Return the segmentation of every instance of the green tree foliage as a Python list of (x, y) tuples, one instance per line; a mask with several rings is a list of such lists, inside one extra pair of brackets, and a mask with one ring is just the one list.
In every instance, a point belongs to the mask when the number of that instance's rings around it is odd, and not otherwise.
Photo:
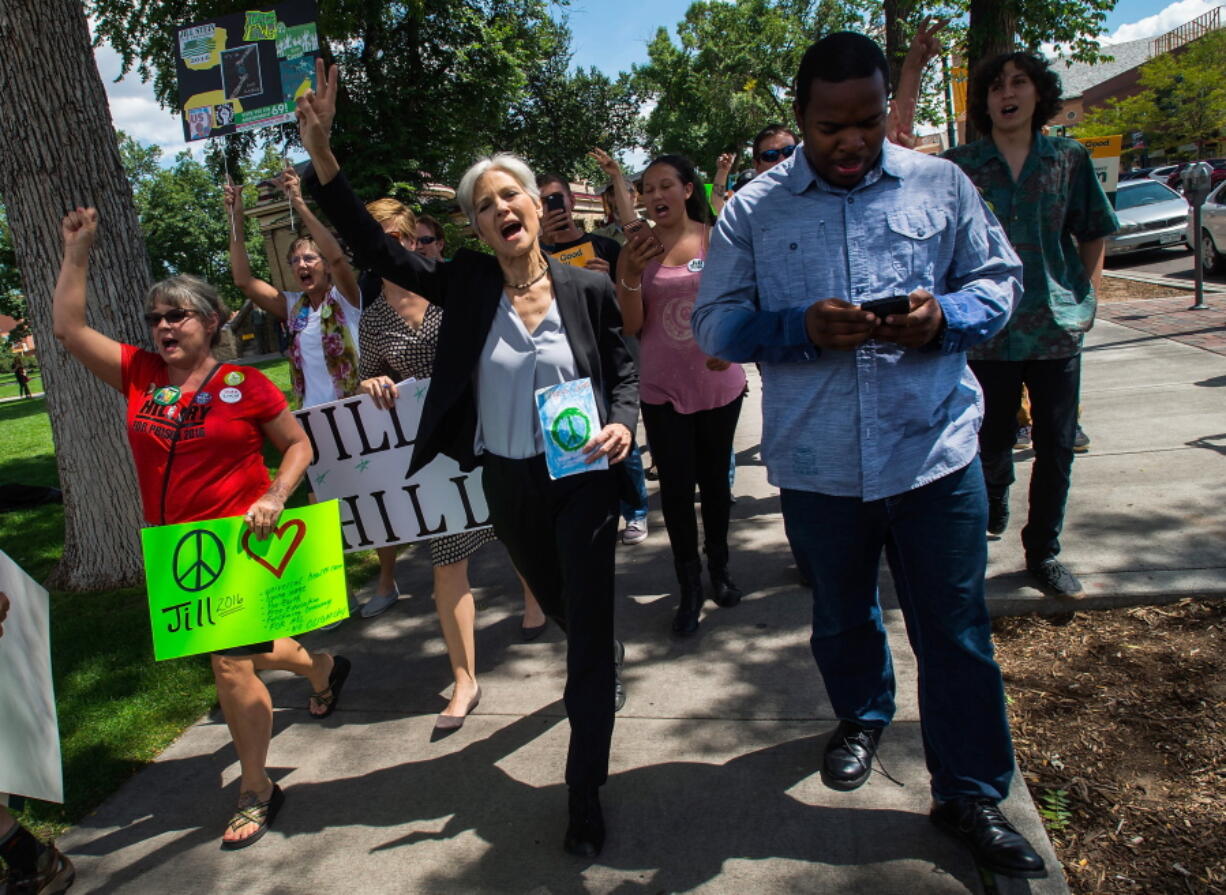
[[(360, 194), (374, 196), (387, 193), (393, 183), (435, 181), (454, 184), (477, 155), (500, 149), (519, 150), (534, 164), (571, 169), (580, 164), (584, 151), (602, 137), (611, 149), (625, 148), (629, 141), (628, 88), (593, 72), (566, 72), (570, 58), (568, 29), (551, 18), (546, 0), (417, 0), (407, 4), (357, 0), (321, 0), (318, 19), (325, 58), (338, 62), (342, 70), (342, 96), (335, 132), (335, 146)], [(114, 47), (128, 67), (152, 81), (158, 101), (172, 109), (176, 104), (174, 28), (243, 7), (227, 0), (154, 0), (136, 5), (126, 0), (92, 0), (90, 6), (98, 37)], [(226, 140), (231, 170), (251, 144), (251, 135)], [(265, 133), (278, 143), (297, 139), (293, 127)]]
[(1111, 101), (1087, 114), (1082, 125), (1077, 128), (1078, 136), (1098, 136), (1139, 131), (1144, 133), (1150, 150), (1160, 149), (1173, 150), (1180, 145), (1196, 143), (1198, 156), (1204, 156), (1206, 143), (1226, 133), (1226, 81), (1223, 77), (1223, 62), (1226, 58), (1226, 31), (1217, 31), (1191, 43), (1180, 52), (1163, 54), (1144, 64), (1140, 69), (1139, 82), (1143, 90), (1135, 96)]
[(711, 171), (720, 152), (740, 150), (765, 124), (793, 122), (790, 101), (792, 82), (804, 50), (821, 34), (855, 25), (860, 18), (854, 4), (832, 0), (738, 0), (732, 4), (716, 0), (700, 0), (689, 7), (684, 20), (676, 25), (677, 42), (661, 27), (648, 47), (648, 63), (633, 68), (634, 84), (643, 98), (655, 104), (644, 122), (644, 138), (650, 153), (677, 152), (690, 157), (701, 168)]
[[(168, 168), (161, 165), (162, 151), (156, 146), (144, 147), (120, 131), (118, 136), (121, 159), (132, 186), (134, 200), (148, 252), (152, 275), (155, 280), (181, 273), (190, 273), (201, 277), (218, 287), (226, 301), (233, 307), (239, 307), (244, 298), (231, 282), (228, 257), (228, 221), (222, 209), (222, 194), (219, 181), (212, 171), (185, 151), (179, 154)], [(249, 184), (280, 169), (276, 153), (267, 150), (258, 165), (243, 164), (237, 173)], [(258, 276), (268, 277), (266, 259), (256, 223), (247, 221), (248, 250)], [(246, 200), (253, 204), (256, 196), (255, 187), (248, 186)]]
[(0, 313), (19, 321), (19, 325), (9, 333), (10, 340), (16, 342), (31, 334), (27, 321), (25, 300), (22, 290), (20, 272), (16, 263), (16, 258), (6, 213), (0, 204)]

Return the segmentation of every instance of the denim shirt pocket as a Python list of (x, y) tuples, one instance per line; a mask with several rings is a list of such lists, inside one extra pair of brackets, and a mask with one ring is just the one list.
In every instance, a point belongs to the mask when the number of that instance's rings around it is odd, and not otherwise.
[(946, 229), (948, 220), (943, 210), (936, 208), (911, 207), (894, 209), (887, 213), (887, 224), (891, 233), (890, 258), (898, 276), (913, 287), (935, 283), (936, 264), (941, 244), (940, 236)]
[(781, 310), (794, 304), (797, 296), (808, 295), (808, 281), (809, 265), (805, 260), (813, 258), (816, 246), (824, 246), (824, 224), (819, 222), (815, 227), (816, 233), (803, 234), (792, 228), (761, 228), (754, 233), (755, 276), (758, 286), (760, 304), (763, 310)]

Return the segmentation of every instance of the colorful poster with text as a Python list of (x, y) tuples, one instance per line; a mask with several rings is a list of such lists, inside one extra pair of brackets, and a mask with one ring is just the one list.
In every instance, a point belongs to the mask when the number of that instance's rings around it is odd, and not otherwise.
[(142, 538), (155, 659), (162, 660), (238, 647), (300, 634), (342, 619), (349, 614), (338, 505), (332, 501), (284, 511), (271, 537), (261, 540), (249, 530), (242, 516), (143, 529)]

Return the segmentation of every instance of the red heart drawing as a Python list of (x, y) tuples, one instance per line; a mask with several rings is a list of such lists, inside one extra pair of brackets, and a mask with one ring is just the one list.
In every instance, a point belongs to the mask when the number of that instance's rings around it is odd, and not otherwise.
[(253, 552), (250, 548), (249, 542), (253, 532), (249, 528), (244, 532), (241, 543), (244, 550), (251, 558), (264, 567), (277, 577), (281, 577), (295, 552), (305, 537), (307, 528), (305, 522), (301, 520), (290, 520), (274, 530), (272, 536), (280, 540), (291, 527), (296, 529), (293, 539), (281, 559), (275, 567), (262, 557)]

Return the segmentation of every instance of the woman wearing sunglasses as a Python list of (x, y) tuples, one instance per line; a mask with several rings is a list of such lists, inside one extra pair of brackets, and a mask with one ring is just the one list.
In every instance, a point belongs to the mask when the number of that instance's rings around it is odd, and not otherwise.
[[(309, 464), (313, 452), (306, 434), (289, 410), (281, 391), (256, 369), (217, 362), (213, 353), (226, 312), (214, 287), (195, 277), (182, 275), (154, 284), (146, 295), (145, 314), (155, 352), (119, 343), (86, 324), (86, 285), (90, 251), (96, 235), (98, 216), (93, 208), (77, 208), (63, 219), (64, 256), (53, 300), (54, 335), (93, 374), (125, 396), (127, 427), (146, 522), (161, 525), (242, 515), (257, 538), (267, 538), (277, 524), (285, 502)], [(261, 670), (286, 670), (307, 678), (313, 690), (308, 712), (319, 719), (333, 713), (351, 665), (344, 657), (309, 652), (290, 637), (216, 652), (211, 657), (219, 702), (232, 736), (241, 767), (239, 806), (222, 837), (223, 848), (236, 849), (253, 844), (269, 829), (284, 799), (280, 790), (265, 771), (272, 729), (271, 695), (256, 673)], [(266, 439), (283, 454), (279, 470), (271, 485), (261, 452)]]
[(653, 161), (642, 175), (642, 194), (648, 216), (656, 225), (653, 232), (644, 227), (628, 238), (618, 262), (617, 291), (627, 335), (640, 335), (640, 397), (643, 419), (659, 479), (662, 508), (680, 588), (680, 601), (671, 629), (679, 637), (696, 633), (704, 599), (694, 501), (696, 484), (700, 489), (704, 540), (713, 600), (722, 607), (736, 606), (743, 594), (729, 576), (728, 530), (731, 502), (729, 458), (746, 382), (742, 367), (705, 355), (695, 344), (689, 322), (706, 258), (710, 230), (705, 192), (691, 163), (678, 155), (665, 155)]
[(425, 257), (437, 261), (444, 261), (445, 240), (443, 228), (439, 221), (427, 215), (417, 217), (416, 235), (416, 251)]
[(291, 338), (289, 350), (292, 389), (297, 406), (304, 408), (349, 396), (358, 390), (358, 338), (360, 293), (357, 279), (336, 239), (311, 212), (302, 199), (297, 173), (288, 168), (278, 180), (296, 214), (307, 226), (310, 236), (296, 239), (288, 249), (287, 260), (303, 291), (283, 292), (252, 274), (243, 234), (243, 205), (240, 187), (228, 183), (224, 188), (224, 202), (231, 219), (230, 259), (234, 284), (256, 305), (287, 324)]

